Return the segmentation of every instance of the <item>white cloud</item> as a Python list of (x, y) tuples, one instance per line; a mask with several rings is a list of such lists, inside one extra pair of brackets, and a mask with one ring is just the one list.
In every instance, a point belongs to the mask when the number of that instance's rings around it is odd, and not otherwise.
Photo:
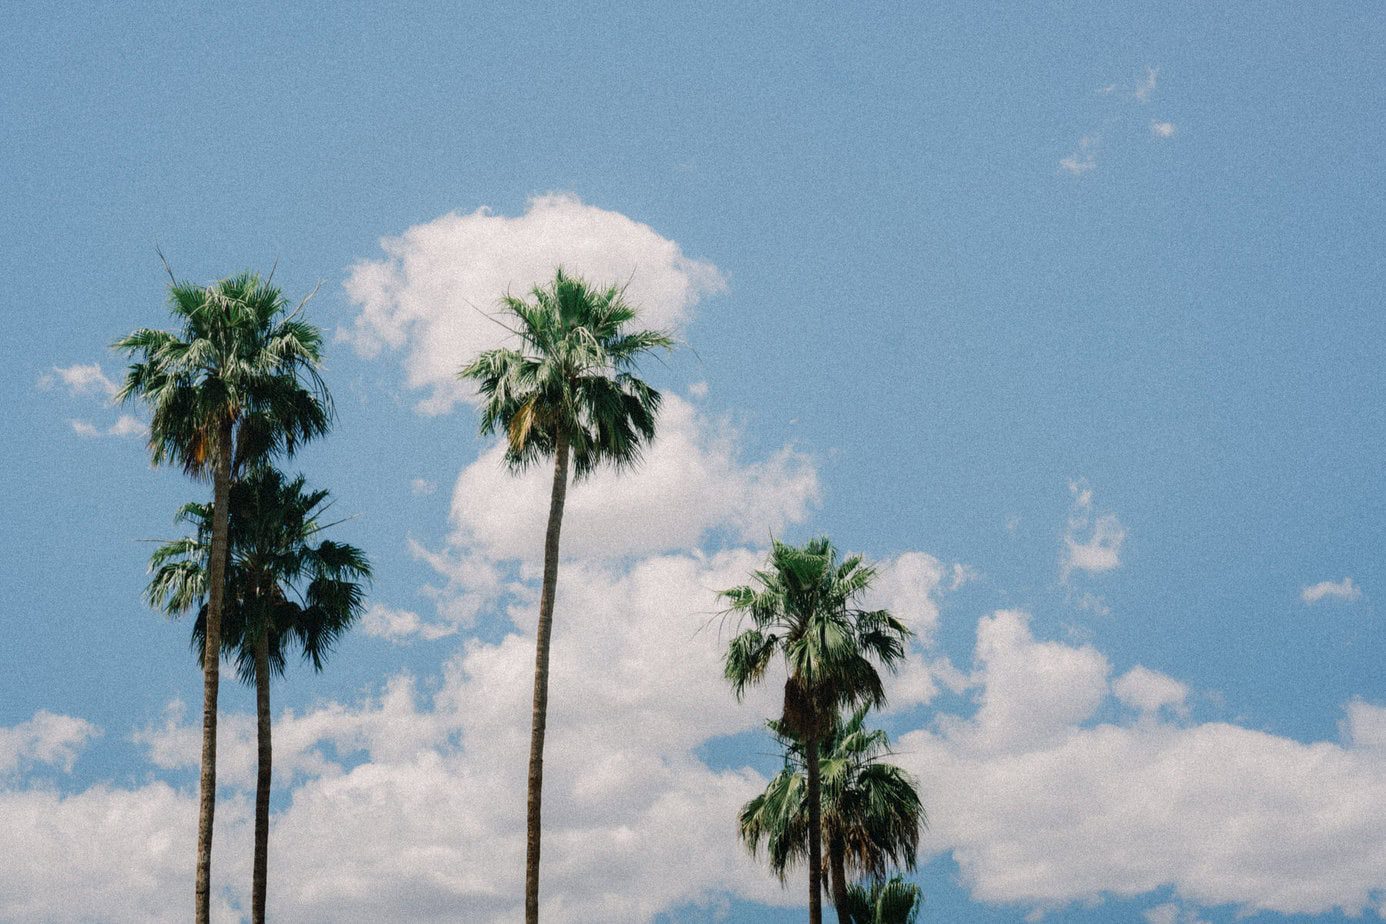
[(694, 399), (703, 399), (709, 394), (709, 384), (705, 381), (700, 381), (691, 384), (688, 388), (689, 395)]
[(1144, 914), (1147, 924), (1210, 924), (1193, 910), (1186, 908), (1182, 908), (1176, 903), (1166, 903), (1147, 910)]
[(459, 629), (458, 625), (428, 622), (412, 611), (398, 609), (375, 603), (367, 609), (360, 619), (360, 628), (367, 635), (386, 639), (395, 642), (400, 642), (415, 636), (428, 641), (455, 634)]
[(423, 496), (430, 495), (436, 492), (438, 485), (432, 481), (421, 477), (412, 479), (410, 483), (410, 487), (411, 493), (417, 496)]
[(349, 298), (361, 308), (351, 330), (343, 333), (363, 356), (374, 356), (385, 348), (402, 351), (408, 387), (431, 391), (417, 407), (423, 413), (442, 413), (475, 395), (471, 385), (457, 381), (456, 371), (482, 350), (499, 345), (508, 334), (490, 315), (503, 294), (526, 295), (533, 285), (548, 281), (558, 264), (596, 284), (629, 283), (627, 298), (640, 309), (643, 325), (678, 330), (702, 296), (725, 289), (724, 279), (712, 264), (685, 257), (677, 243), (619, 213), (588, 205), (571, 195), (553, 194), (532, 198), (523, 216), (499, 216), (484, 208), (467, 215), (451, 213), (380, 241), (386, 257), (356, 263), (344, 285)]
[[(661, 911), (731, 893), (770, 903), (797, 902), (734, 841), (734, 814), (766, 781), (748, 770), (711, 771), (693, 753), (707, 739), (757, 728), (772, 711), (778, 690), (772, 682), (738, 705), (720, 675), (725, 642), (715, 591), (743, 580), (761, 555), (744, 549), (702, 558), (680, 554), (646, 560), (627, 570), (575, 563), (564, 570), (555, 622), (545, 789), (545, 918), (557, 921), (646, 921)], [(279, 857), (270, 902), (277, 918), (302, 922), (400, 920), (514, 920), (523, 860), (523, 794), (533, 656), (532, 626), (492, 644), (472, 642), (446, 666), (441, 683), (425, 696), (411, 677), (397, 676), (377, 695), (354, 707), (331, 704), (275, 717), (276, 770), (296, 781), (288, 807), (275, 815), (271, 849)], [(234, 788), (254, 785), (254, 726), (251, 716), (224, 716), (219, 751), (222, 780)], [(161, 726), (141, 733), (155, 763), (166, 768), (196, 766), (198, 730), (174, 708)]]
[(97, 727), (80, 718), (40, 710), (31, 718), (14, 726), (0, 727), (0, 778), (34, 764), (50, 765), (61, 768), (65, 772), (70, 772), (77, 755), (92, 738), (101, 733)]
[(1152, 120), (1150, 124), (1151, 133), (1156, 137), (1162, 139), (1173, 138), (1177, 131), (1176, 125), (1173, 122)]
[(1113, 692), (1122, 703), (1143, 713), (1154, 714), (1162, 708), (1168, 708), (1180, 715), (1187, 714), (1188, 686), (1169, 676), (1138, 665), (1112, 683)]
[(1095, 136), (1085, 135), (1079, 141), (1076, 150), (1059, 161), (1060, 168), (1072, 175), (1079, 176), (1096, 169), (1097, 165), (1095, 153), (1097, 140)]
[(131, 415), (120, 415), (116, 422), (104, 430), (86, 420), (74, 419), (69, 420), (69, 425), (76, 434), (85, 438), (97, 438), (108, 436), (120, 438), (146, 435), (148, 431), (148, 426)]
[(1074, 569), (1097, 574), (1115, 569), (1120, 565), (1120, 551), (1126, 537), (1126, 529), (1112, 513), (1097, 514), (1094, 509), (1093, 492), (1084, 479), (1069, 482), (1069, 486), (1073, 501), (1066, 530), (1063, 539), (1060, 574), (1061, 580), (1067, 582)]
[[(739, 434), (728, 422), (716, 420), (675, 394), (665, 397), (657, 437), (637, 470), (621, 473), (601, 469), (586, 481), (570, 486), (565, 510), (561, 547), (565, 558), (616, 557), (695, 548), (712, 532), (724, 532), (742, 542), (760, 542), (791, 524), (802, 522), (820, 497), (816, 470), (807, 456), (787, 447), (760, 461), (742, 461)], [(515, 476), (503, 465), (503, 448), (498, 442), (460, 474), (452, 496), (453, 543), (497, 560), (537, 561), (541, 557), (553, 472), (542, 466)]]
[[(1021, 904), (1042, 911), (1171, 889), (1179, 899), (1202, 906), (1233, 904), (1245, 912), (1324, 913), (1338, 909), (1352, 916), (1373, 906), (1386, 884), (1386, 767), (1379, 749), (1386, 740), (1386, 708), (1355, 700), (1348, 708), (1345, 744), (1300, 742), (1217, 721), (1185, 727), (1147, 713), (1130, 724), (1090, 724), (1105, 700), (1106, 659), (1092, 649), (1036, 640), (1022, 614), (1002, 612), (983, 620), (978, 633), (978, 682), (983, 687), (982, 705), (972, 717), (944, 716), (934, 730), (909, 733), (897, 742), (898, 759), (920, 776), (932, 823), (922, 842), (926, 854), (951, 851), (973, 896), (985, 902)], [(1131, 701), (1174, 706), (1174, 691), (1159, 674), (1131, 672), (1113, 685)]]
[(64, 367), (53, 366), (51, 372), (40, 375), (38, 382), (39, 388), (50, 389), (57, 385), (62, 385), (72, 396), (87, 397), (103, 397), (108, 399), (114, 396), (119, 389), (119, 385), (108, 377), (98, 363), (84, 364), (79, 363)]
[(1304, 587), (1301, 592), (1301, 599), (1305, 604), (1312, 605), (1326, 599), (1331, 599), (1352, 602), (1362, 599), (1362, 592), (1359, 586), (1355, 584), (1351, 577), (1345, 577), (1340, 581), (1325, 581)]

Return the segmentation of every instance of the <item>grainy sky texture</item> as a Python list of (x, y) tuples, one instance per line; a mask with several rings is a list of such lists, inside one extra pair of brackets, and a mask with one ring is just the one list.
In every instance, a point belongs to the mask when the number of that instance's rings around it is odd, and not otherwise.
[[(659, 437), (638, 474), (600, 474), (570, 494), (554, 644), (543, 886), (547, 922), (802, 921), (803, 874), (785, 889), (736, 842), (735, 812), (778, 767), (761, 722), (773, 709), (770, 689), (737, 704), (719, 674), (726, 637), (714, 595), (762, 562), (769, 537), (832, 539), (883, 563), (876, 596), (918, 632), (883, 715), (901, 763), (918, 776), (930, 819), (919, 873), (927, 921), (1222, 922), (1386, 919), (1386, 493), (1380, 451), (1386, 440), (1385, 18), (1377, 4), (971, 4), (566, 6), (561, 9), (341, 4), (8, 6), (0, 41), (0, 292), (5, 410), (0, 423), (0, 921), (184, 921), (191, 896), (201, 686), (185, 624), (169, 623), (141, 604), (149, 540), (174, 536), (173, 511), (209, 488), (147, 464), (144, 408), (109, 403), (124, 368), (106, 346), (135, 327), (166, 324), (160, 246), (179, 276), (198, 281), (270, 266), (292, 298), (323, 284), (307, 314), (330, 334), (325, 374), (339, 404), (337, 429), (293, 464), (337, 497), (338, 537), (364, 547), (377, 567), (368, 613), (319, 677), (295, 666), (277, 687), (270, 914), (292, 922), (515, 921), (523, 868), (523, 790), (545, 474), (507, 475), (454, 371), (505, 334), (482, 314), (563, 265), (594, 280), (628, 282), (631, 299), (684, 345), (646, 373), (667, 395)], [(227, 678), (214, 878), (219, 922), (248, 914), (254, 747), (253, 696)]]

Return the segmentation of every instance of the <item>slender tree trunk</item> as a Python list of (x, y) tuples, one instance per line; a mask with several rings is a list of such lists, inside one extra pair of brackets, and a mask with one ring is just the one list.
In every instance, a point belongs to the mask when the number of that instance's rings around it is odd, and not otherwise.
[(805, 743), (808, 783), (809, 819), (809, 877), (809, 924), (822, 924), (822, 863), (819, 746), (817, 734), (810, 732)]
[(255, 641), (255, 679), (256, 683), (258, 763), (255, 818), (252, 899), (252, 924), (265, 924), (268, 834), (272, 763), (269, 647), (267, 627), (262, 627)]
[(531, 745), (528, 769), (526, 877), (525, 884), (525, 924), (537, 924), (539, 917), (539, 884), (543, 763), (548, 687), (549, 655), (552, 621), (558, 571), (560, 533), (567, 486), (569, 448), (566, 438), (560, 434), (556, 450), (550, 509), (545, 542), (543, 581), (537, 632), (534, 688), (533, 695)]
[(228, 418), (220, 424), (213, 475), (213, 525), (209, 569), (208, 606), (203, 657), (204, 700), (203, 707), (203, 732), (199, 789), (199, 806), (195, 890), (195, 924), (210, 924), (211, 859), (216, 787), (216, 746), (221, 630), (229, 540), (229, 500), (232, 448), (232, 421)]
[(846, 885), (845, 862), (845, 846), (841, 834), (835, 832), (829, 837), (828, 854), (831, 892), (839, 924), (851, 924)]

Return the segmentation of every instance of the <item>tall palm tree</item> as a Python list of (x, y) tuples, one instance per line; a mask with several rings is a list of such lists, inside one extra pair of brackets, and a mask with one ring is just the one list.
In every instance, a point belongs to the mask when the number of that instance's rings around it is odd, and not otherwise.
[(580, 480), (605, 463), (622, 470), (637, 463), (654, 433), (661, 395), (638, 377), (637, 360), (653, 351), (672, 348), (672, 339), (661, 331), (628, 329), (638, 315), (618, 287), (596, 288), (558, 268), (550, 284), (533, 287), (528, 300), (507, 295), (500, 302), (519, 344), (486, 351), (459, 372), (459, 378), (476, 381), (483, 401), (479, 430), (487, 435), (503, 429), (506, 439), (506, 462), (516, 471), (553, 459), (551, 499), (544, 549), (544, 566), (537, 632), (530, 754), (528, 768), (525, 904), (527, 924), (538, 922), (542, 783), (551, 631), (557, 581), (560, 534), (570, 468)]
[[(843, 722), (835, 723), (820, 747), (822, 840), (827, 843), (823, 864), (839, 921), (849, 921), (849, 875), (882, 880), (890, 868), (915, 869), (919, 833), (927, 818), (912, 779), (903, 769), (879, 760), (890, 751), (886, 732), (863, 727), (867, 709), (862, 706)], [(785, 748), (785, 766), (768, 784), (765, 792), (745, 804), (739, 817), (740, 836), (755, 853), (764, 841), (770, 865), (783, 882), (789, 866), (807, 857), (808, 812), (804, 744), (775, 721), (768, 724)]]
[(923, 892), (917, 885), (910, 883), (898, 876), (894, 876), (887, 880), (874, 879), (867, 883), (855, 883), (849, 886), (848, 891), (851, 924), (916, 924), (923, 902)]
[[(284, 674), (289, 648), (296, 647), (318, 672), (335, 642), (358, 617), (363, 605), (362, 582), (370, 577), (370, 567), (359, 548), (327, 540), (313, 541), (329, 524), (320, 522), (330, 494), (325, 490), (307, 491), (303, 476), (290, 480), (269, 466), (260, 466), (231, 486), (229, 502), (229, 566), (221, 650), (236, 659), (240, 679), (256, 689), (258, 762), (252, 893), (252, 923), (263, 924), (265, 917), (268, 829), (272, 763), (270, 679)], [(207, 504), (186, 504), (178, 518), (196, 527), (195, 535), (160, 546), (150, 559), (153, 576), (146, 593), (151, 603), (174, 616), (197, 610), (192, 641), (200, 659), (204, 657), (208, 610), (208, 562), (214, 511)]]
[(209, 564), (210, 577), (203, 670), (203, 718), (195, 892), (195, 922), (209, 924), (213, 820), (215, 805), (216, 729), (220, 647), (228, 541), (228, 498), (234, 474), (250, 462), (277, 453), (290, 456), (301, 443), (326, 433), (332, 417), (330, 397), (316, 369), (321, 357), (321, 332), (289, 311), (280, 291), (250, 272), (204, 286), (171, 281), (168, 303), (179, 331), (138, 329), (113, 345), (133, 359), (118, 399), (142, 398), (152, 409), (149, 443), (153, 464), (175, 463), (194, 478), (212, 478), (213, 492)]
[(783, 660), (786, 672), (780, 728), (803, 743), (808, 814), (809, 906), (811, 924), (822, 924), (821, 881), (822, 848), (820, 745), (842, 708), (883, 706), (886, 697), (876, 663), (893, 670), (904, 654), (904, 642), (911, 630), (884, 610), (864, 610), (857, 605), (877, 572), (858, 555), (842, 559), (826, 536), (799, 547), (774, 540), (767, 568), (753, 572), (752, 583), (721, 592), (730, 613), (752, 623), (731, 640), (723, 670), (738, 699), (764, 678), (775, 660)]

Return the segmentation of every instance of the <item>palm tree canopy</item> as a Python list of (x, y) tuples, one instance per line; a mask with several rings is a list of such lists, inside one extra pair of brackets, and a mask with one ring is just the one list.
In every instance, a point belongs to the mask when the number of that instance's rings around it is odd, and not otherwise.
[(840, 709), (866, 705), (876, 708), (885, 703), (884, 685), (873, 661), (893, 670), (904, 655), (904, 641), (913, 633), (886, 610), (865, 610), (857, 605), (878, 572), (858, 555), (840, 559), (837, 550), (825, 536), (798, 547), (774, 540), (768, 568), (753, 572), (753, 583), (728, 589), (720, 594), (729, 604), (727, 611), (752, 623), (731, 640), (723, 670), (739, 699), (750, 686), (762, 681), (777, 654), (782, 655), (787, 670), (783, 723), (796, 734), (806, 733), (815, 722), (819, 731)]
[(507, 440), (506, 462), (521, 470), (552, 456), (561, 440), (569, 446), (576, 478), (584, 478), (604, 462), (620, 469), (638, 463), (643, 447), (653, 438), (661, 394), (636, 376), (638, 358), (657, 349), (672, 349), (673, 341), (664, 331), (627, 329), (638, 313), (625, 301), (621, 287), (597, 288), (558, 269), (551, 283), (533, 288), (529, 300), (507, 295), (500, 303), (505, 317), (514, 323), (519, 346), (488, 350), (459, 372), (459, 378), (477, 381), (483, 400), (480, 428), (486, 435), (504, 429)]
[(855, 883), (848, 887), (848, 898), (852, 924), (916, 924), (923, 904), (923, 892), (918, 886), (895, 875), (887, 881), (873, 880), (869, 884)]
[[(820, 768), (822, 780), (822, 826), (825, 841), (841, 839), (847, 871), (853, 875), (882, 879), (890, 868), (913, 869), (916, 864), (920, 828), (927, 825), (927, 816), (918, 795), (915, 781), (905, 770), (880, 760), (890, 753), (887, 733), (865, 728), (866, 707), (862, 706), (843, 722), (834, 723), (823, 741)], [(783, 882), (790, 868), (808, 857), (808, 814), (804, 743), (782, 723), (771, 721), (769, 727), (785, 749), (784, 767), (768, 783), (765, 791), (745, 804), (739, 817), (740, 836), (754, 855), (763, 844), (772, 869)]]
[[(330, 498), (326, 490), (308, 490), (303, 475), (290, 479), (271, 467), (259, 466), (232, 486), (230, 498), (230, 558), (227, 581), (227, 609), (223, 635), (223, 652), (235, 656), (241, 680), (254, 683), (254, 635), (262, 628), (268, 633), (271, 671), (282, 676), (290, 643), (295, 643), (305, 660), (321, 671), (326, 655), (359, 616), (364, 604), (363, 582), (370, 578), (370, 565), (358, 548), (329, 540), (313, 541), (329, 525), (321, 522)], [(145, 594), (151, 604), (173, 616), (196, 610), (192, 644), (201, 658), (205, 633), (207, 573), (212, 517), (211, 505), (192, 503), (181, 508), (178, 519), (195, 527), (195, 535), (163, 544), (151, 556), (152, 578)]]
[(237, 455), (232, 464), (237, 471), (275, 451), (291, 456), (299, 444), (326, 433), (332, 419), (331, 398), (315, 367), (321, 362), (322, 332), (300, 319), (298, 309), (290, 313), (281, 292), (254, 273), (244, 273), (206, 286), (174, 282), (169, 287), (169, 309), (182, 326), (178, 332), (140, 328), (112, 345), (137, 361), (131, 364), (117, 399), (144, 398), (152, 410), (149, 445), (154, 463), (176, 462), (190, 475), (206, 476), (215, 457), (224, 427), (231, 427)]

